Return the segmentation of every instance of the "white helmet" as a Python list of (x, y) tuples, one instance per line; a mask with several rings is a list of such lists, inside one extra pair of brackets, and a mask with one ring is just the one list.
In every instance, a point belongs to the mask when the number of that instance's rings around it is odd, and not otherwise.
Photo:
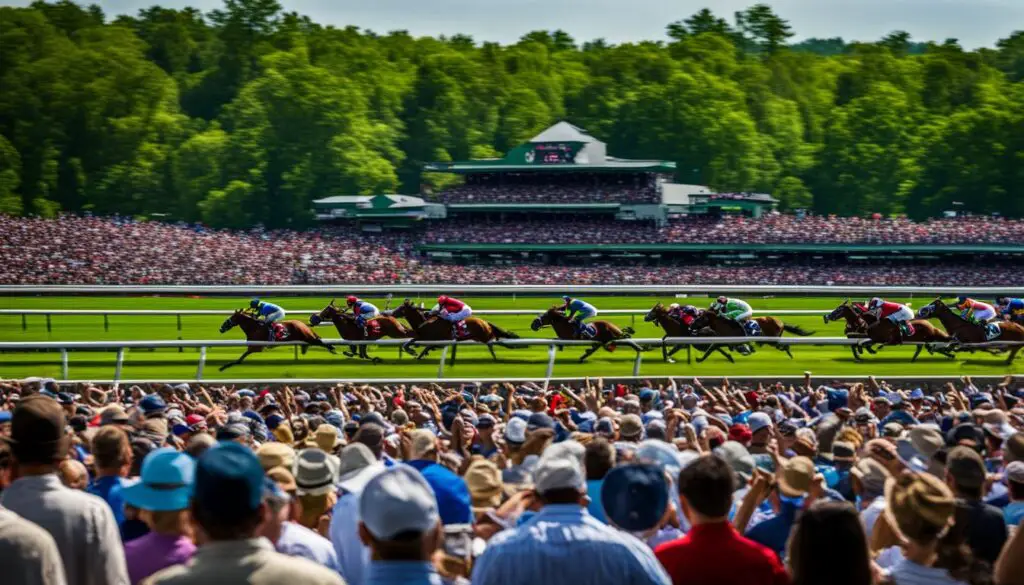
[(680, 307), (681, 306), (677, 303), (673, 303), (669, 305), (669, 309), (672, 310), (679, 309)]
[(878, 307), (882, 305), (884, 301), (879, 297), (875, 297), (870, 300), (869, 304), (869, 308), (873, 308)]

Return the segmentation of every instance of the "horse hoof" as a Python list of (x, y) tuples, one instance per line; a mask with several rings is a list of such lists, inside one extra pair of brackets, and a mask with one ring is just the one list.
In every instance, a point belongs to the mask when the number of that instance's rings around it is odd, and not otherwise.
[(666, 360), (665, 361), (670, 364), (672, 364), (676, 363), (676, 359), (675, 361), (674, 358), (666, 358)]

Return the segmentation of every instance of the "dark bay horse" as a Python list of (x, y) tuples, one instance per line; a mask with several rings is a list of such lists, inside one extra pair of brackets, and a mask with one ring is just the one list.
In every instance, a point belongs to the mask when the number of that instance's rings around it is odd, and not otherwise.
[[(450, 322), (439, 317), (429, 315), (427, 310), (416, 306), (411, 300), (407, 299), (392, 312), (392, 316), (406, 319), (412, 327), (412, 338), (401, 348), (413, 356), (416, 352), (410, 347), (420, 341), (446, 341), (452, 339), (452, 326)], [(516, 339), (520, 336), (480, 318), (470, 317), (465, 322), (469, 336), (457, 341), (475, 341), (486, 344), (494, 360), (498, 360), (492, 345), (497, 344), (510, 349), (517, 349), (517, 346), (510, 346), (500, 342), (504, 339)], [(437, 347), (431, 346), (425, 348), (417, 356), (418, 360)], [(452, 364), (455, 360), (456, 346), (452, 345)]]
[[(613, 351), (615, 345), (619, 343), (630, 346), (637, 351), (648, 351), (628, 338), (635, 332), (631, 327), (620, 328), (611, 322), (599, 320), (589, 322), (596, 330), (595, 337), (584, 340), (590, 340), (594, 342), (592, 347), (585, 352), (578, 360), (582, 362), (599, 349), (603, 348), (607, 351)], [(569, 340), (578, 340), (585, 339), (577, 335), (575, 326), (572, 322), (558, 306), (554, 306), (534, 319), (530, 326), (533, 331), (537, 331), (546, 326), (551, 326), (554, 330), (558, 339)]]
[[(236, 310), (221, 326), (219, 330), (221, 335), (236, 326), (240, 327), (246, 336), (247, 341), (267, 341), (269, 336), (268, 325), (254, 316), (248, 310)], [(304, 355), (310, 345), (323, 347), (333, 354), (336, 350), (331, 346), (323, 342), (319, 335), (314, 332), (307, 324), (297, 320), (285, 320), (278, 322), (285, 333), (285, 337), (279, 341), (303, 341), (306, 345), (301, 345), (301, 350)], [(223, 371), (229, 367), (239, 364), (252, 353), (258, 353), (271, 346), (249, 346), (239, 358), (220, 367), (219, 371)]]
[[(847, 337), (869, 339), (871, 343), (878, 343), (884, 345), (906, 342), (916, 342), (941, 344), (950, 342), (949, 336), (925, 320), (912, 320), (910, 323), (914, 331), (910, 337), (904, 339), (897, 325), (886, 319), (879, 323), (873, 314), (868, 313), (863, 305), (846, 300), (823, 319), (827, 322), (845, 318), (847, 324), (845, 330)], [(931, 352), (936, 351), (952, 358), (952, 353), (942, 348), (935, 350), (926, 345), (917, 345), (911, 361), (916, 361), (923, 348)], [(860, 360), (860, 349), (866, 350), (870, 353), (876, 353), (869, 342), (858, 346), (851, 346), (855, 360)]]
[[(989, 340), (986, 326), (972, 323), (964, 319), (938, 298), (931, 303), (921, 308), (918, 312), (918, 316), (925, 318), (938, 318), (949, 335), (954, 346), (961, 344), (983, 343)], [(995, 339), (1001, 341), (1024, 341), (1024, 326), (1008, 321), (995, 321), (1000, 333)], [(1015, 345), (1002, 349), (988, 349), (992, 353), (1000, 353), (1009, 349), (1009, 354), (1006, 363), (1011, 364), (1022, 346)]]
[[(698, 330), (698, 336), (742, 337), (747, 336), (741, 323), (721, 317), (714, 309), (707, 309), (694, 322), (691, 327)], [(757, 322), (763, 335), (750, 338), (750, 342), (762, 344), (766, 338), (780, 338), (785, 331), (801, 336), (808, 336), (813, 335), (814, 331), (808, 331), (796, 325), (787, 325), (775, 317), (768, 316), (751, 319)], [(703, 362), (720, 345), (714, 344), (697, 359), (698, 363)], [(775, 345), (776, 349), (785, 352), (792, 360), (793, 356), (787, 345)], [(732, 361), (731, 356), (725, 355)]]
[[(365, 335), (363, 328), (357, 325), (355, 316), (342, 311), (333, 300), (321, 312), (310, 317), (310, 324), (315, 326), (324, 321), (329, 320), (333, 323), (342, 339), (353, 341), (370, 340), (376, 340), (386, 337), (402, 339), (412, 338), (412, 331), (407, 328), (396, 318), (386, 315), (381, 315), (367, 322), (367, 330)], [(370, 360), (375, 363), (380, 362), (379, 358), (371, 358), (368, 354), (368, 345), (349, 346), (344, 355), (351, 358), (357, 355), (362, 359)]]
[[(696, 336), (697, 330), (675, 318), (669, 315), (669, 309), (659, 302), (644, 317), (644, 322), (653, 322), (664, 330), (665, 334), (662, 338), (663, 340), (670, 337), (689, 337)], [(676, 363), (672, 356), (687, 345), (675, 345), (671, 351), (667, 351), (667, 347), (664, 343), (662, 347), (663, 359), (669, 363)], [(705, 343), (692, 346), (699, 351), (706, 351), (710, 346)], [(714, 348), (721, 353), (728, 359), (729, 357), (721, 347)]]

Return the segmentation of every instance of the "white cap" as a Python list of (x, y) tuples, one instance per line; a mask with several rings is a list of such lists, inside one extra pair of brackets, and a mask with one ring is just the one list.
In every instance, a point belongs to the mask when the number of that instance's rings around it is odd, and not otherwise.
[(575, 457), (541, 457), (536, 466), (533, 473), (535, 489), (537, 493), (542, 494), (549, 491), (561, 489), (575, 489), (582, 492), (586, 489), (586, 481), (582, 463)]
[(526, 438), (525, 434), (527, 429), (527, 422), (518, 417), (513, 417), (506, 423), (505, 432), (505, 439), (510, 442), (517, 443), (521, 443), (525, 442)]
[(360, 520), (377, 540), (390, 540), (401, 533), (424, 533), (434, 528), (440, 521), (435, 494), (431, 487), (418, 471), (407, 465), (399, 464), (380, 473), (368, 482), (359, 499), (359, 512)]
[(752, 433), (755, 433), (764, 428), (772, 426), (772, 420), (766, 413), (760, 412), (755, 412), (750, 415), (747, 420), (747, 423)]

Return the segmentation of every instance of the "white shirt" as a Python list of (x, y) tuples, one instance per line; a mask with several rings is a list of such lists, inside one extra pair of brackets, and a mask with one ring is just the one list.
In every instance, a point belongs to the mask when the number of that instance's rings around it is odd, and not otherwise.
[(353, 493), (345, 493), (340, 495), (333, 509), (329, 530), (330, 540), (334, 547), (341, 575), (348, 585), (363, 585), (367, 572), (370, 560), (370, 550), (363, 545), (358, 535), (359, 516), (358, 512), (359, 494)]
[(886, 507), (884, 496), (878, 496), (865, 508), (860, 513), (860, 517), (866, 533), (870, 540), (875, 523), (880, 515)]

